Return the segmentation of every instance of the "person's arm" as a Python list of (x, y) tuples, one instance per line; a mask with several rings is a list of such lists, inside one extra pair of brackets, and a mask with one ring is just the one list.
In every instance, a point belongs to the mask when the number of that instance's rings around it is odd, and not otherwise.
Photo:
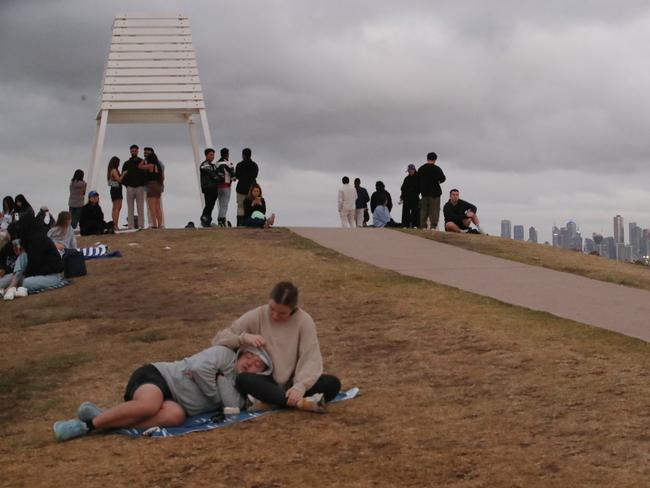
[(292, 389), (299, 391), (302, 395), (313, 386), (322, 374), (323, 370), (322, 358), (317, 337), (315, 325), (311, 317), (307, 316), (309, 322), (305, 326), (301, 327), (298, 349), (298, 359), (295, 370)]
[(446, 177), (444, 173), (440, 167), (438, 166), (435, 167), (439, 170), (439, 175), (438, 179), (439, 183), (442, 183), (446, 181)]
[(476, 213), (477, 211), (477, 207), (473, 204), (469, 202), (465, 202), (465, 203), (468, 208), (472, 213)]
[(392, 201), (392, 199), (390, 194), (387, 190), (386, 192), (387, 198), (387, 202), (386, 206), (389, 212), (391, 211), (393, 206)]
[(258, 164), (253, 162), (251, 174), (252, 178), (252, 181), (256, 181), (257, 178), (259, 173), (259, 169)]
[(246, 313), (232, 323), (230, 327), (222, 330), (216, 334), (212, 341), (213, 345), (225, 346), (231, 349), (236, 349), (244, 345), (251, 345), (255, 347), (260, 347), (264, 345), (265, 341), (258, 333), (260, 329), (260, 319), (259, 314), (260, 312), (259, 307)]
[(375, 214), (374, 213), (374, 211), (377, 205), (376, 202), (376, 192), (374, 192), (370, 199), (370, 203), (371, 213)]
[(264, 198), (261, 198), (261, 205), (260, 203), (261, 210), (260, 210), (265, 216), (266, 214), (266, 203)]
[(405, 195), (407, 188), (407, 179), (406, 177), (403, 181), (403, 182), (400, 189), (400, 201), (402, 201), (402, 203), (405, 199)]
[(69, 226), (68, 231), (70, 235), (69, 245), (70, 244), (71, 245), (70, 248), (73, 249), (77, 249), (77, 244), (76, 237), (74, 233), (74, 231), (71, 226)]
[(207, 398), (216, 406), (222, 404), (228, 407), (238, 407), (244, 402), (234, 386), (235, 370), (234, 372), (235, 353), (226, 347), (216, 346), (207, 349), (189, 358), (189, 367), (193, 381)]

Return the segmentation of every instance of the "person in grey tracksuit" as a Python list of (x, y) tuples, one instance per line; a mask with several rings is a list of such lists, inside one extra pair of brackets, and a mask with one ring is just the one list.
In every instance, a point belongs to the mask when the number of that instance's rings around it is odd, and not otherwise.
[(55, 437), (58, 441), (64, 441), (85, 435), (95, 430), (122, 428), (135, 428), (144, 429), (156, 426), (165, 427), (181, 425), (187, 417), (224, 407), (244, 407), (245, 399), (235, 387), (235, 380), (238, 373), (272, 374), (273, 368), (270, 357), (265, 350), (248, 346), (235, 351), (223, 346), (214, 346), (176, 362), (158, 362), (144, 365), (134, 372), (128, 382), (124, 396), (124, 403), (104, 411), (90, 402), (83, 402), (78, 410), (76, 419), (55, 422), (53, 426)]

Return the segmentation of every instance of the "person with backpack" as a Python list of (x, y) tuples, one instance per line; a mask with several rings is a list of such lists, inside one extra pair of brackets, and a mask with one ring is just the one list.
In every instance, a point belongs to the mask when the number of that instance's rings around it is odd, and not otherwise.
[(218, 227), (227, 227), (227, 213), (231, 192), (231, 184), (235, 177), (235, 169), (229, 159), (229, 149), (224, 147), (220, 151), (220, 158), (217, 163), (217, 174), (218, 178), (217, 185), (218, 221)]

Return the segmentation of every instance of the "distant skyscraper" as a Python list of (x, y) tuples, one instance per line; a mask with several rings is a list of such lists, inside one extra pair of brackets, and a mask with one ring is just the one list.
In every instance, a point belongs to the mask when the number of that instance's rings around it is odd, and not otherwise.
[(617, 254), (616, 253), (616, 240), (612, 237), (607, 237), (603, 239), (602, 247), (603, 245), (603, 256), (612, 259), (616, 259)]
[(620, 215), (616, 215), (613, 220), (614, 239), (616, 243), (624, 243), (624, 226), (623, 217)]
[(509, 220), (502, 220), (501, 223), (501, 237), (510, 239), (512, 236), (511, 225), (511, 221)]
[(596, 246), (594, 240), (593, 240), (589, 238), (585, 238), (584, 241), (584, 252), (588, 254), (593, 253), (591, 252), (596, 252)]
[(538, 236), (535, 227), (531, 226), (529, 229), (529, 237), (528, 241), (531, 242), (537, 243), (538, 241)]
[(525, 240), (524, 239), (524, 226), (522, 225), (515, 225), (513, 229), (513, 234), (514, 240), (521, 241)]
[(632, 249), (633, 259), (635, 259), (639, 256), (639, 252), (642, 245), (643, 231), (634, 221), (629, 224), (629, 243)]
[(561, 239), (560, 230), (555, 226), (553, 226), (552, 231), (552, 246), (555, 247), (562, 247), (561, 243)]

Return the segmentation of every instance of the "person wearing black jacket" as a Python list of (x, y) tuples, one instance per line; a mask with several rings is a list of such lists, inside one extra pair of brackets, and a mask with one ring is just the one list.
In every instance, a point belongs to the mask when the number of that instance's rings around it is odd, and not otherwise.
[(34, 215), (21, 215), (20, 220), (12, 223), (7, 230), (12, 240), (19, 239), (22, 251), (16, 261), (11, 282), (4, 294), (4, 300), (12, 300), (16, 297), (26, 296), (30, 292), (61, 285), (63, 281), (63, 264), (61, 256), (53, 242), (36, 223)]
[[(448, 232), (458, 232), (483, 233), (480, 227), (480, 223), (476, 214), (477, 210), (476, 206), (459, 198), (459, 189), (452, 189), (450, 192), (450, 200), (444, 205), (443, 212), (445, 220), (445, 230)], [(475, 225), (477, 229), (470, 229), (471, 222)]]
[(0, 231), (0, 289), (5, 289), (10, 285), (13, 275), (15, 264), (17, 257), (15, 253), (13, 244), (6, 231)]
[(242, 161), (237, 164), (235, 170), (235, 176), (238, 181), (236, 186), (237, 200), (237, 226), (241, 226), (244, 225), (244, 216), (245, 212), (244, 207), (244, 201), (247, 197), (250, 189), (253, 184), (257, 182), (257, 178), (259, 173), (259, 168), (256, 162), (251, 159), (252, 153), (251, 148), (245, 148), (242, 152)]
[(403, 205), (402, 210), (402, 226), (408, 228), (414, 228), (418, 227), (420, 223), (419, 206), (419, 195), (420, 189), (419, 184), (419, 180), (416, 168), (414, 164), (409, 164), (407, 170), (408, 174), (404, 179), (401, 188), (400, 201)]
[(389, 192), (385, 189), (385, 184), (381, 181), (377, 181), (375, 186), (376, 190), (372, 195), (370, 201), (371, 213), (374, 213), (375, 208), (379, 205), (381, 205), (385, 197), (385, 205), (390, 212), (393, 206), (391, 196)]
[(218, 182), (217, 180), (218, 197), (217, 201), (218, 205), (218, 225), (221, 227), (227, 227), (227, 213), (231, 192), (231, 184), (235, 177), (235, 169), (229, 159), (229, 149), (225, 147), (220, 150), (220, 158), (217, 164), (217, 170)]
[(126, 195), (128, 211), (128, 229), (134, 229), (134, 200), (137, 207), (138, 217), (137, 228), (144, 228), (145, 224), (144, 200), (145, 196), (145, 186), (147, 182), (147, 172), (141, 166), (145, 163), (142, 159), (138, 157), (139, 147), (133, 143), (130, 148), (131, 157), (124, 162), (122, 169), (122, 183), (127, 189)]
[(98, 235), (105, 234), (107, 230), (107, 225), (104, 219), (103, 212), (99, 204), (99, 194), (95, 191), (90, 191), (88, 197), (88, 203), (82, 207), (81, 215), (79, 223), (80, 227), (80, 232), (82, 236), (91, 235)]
[(365, 227), (369, 219), (368, 210), (368, 205), (370, 198), (367, 189), (361, 186), (361, 182), (360, 178), (355, 178), (354, 182), (354, 186), (357, 192), (357, 198), (355, 203), (356, 213), (356, 223), (357, 227)]
[(440, 210), (440, 197), (442, 193), (440, 184), (444, 182), (446, 178), (442, 170), (436, 164), (437, 160), (437, 156), (435, 152), (430, 152), (427, 156), (427, 162), (418, 168), (418, 174), (420, 185), (420, 192), (422, 196), (420, 203), (420, 227), (423, 229), (437, 229)]
[(204, 152), (206, 159), (200, 164), (200, 172), (201, 190), (204, 195), (204, 208), (201, 215), (200, 220), (202, 227), (212, 227), (212, 212), (218, 197), (218, 185), (219, 177), (217, 172), (218, 166), (214, 161), (215, 151), (211, 148), (207, 148)]

